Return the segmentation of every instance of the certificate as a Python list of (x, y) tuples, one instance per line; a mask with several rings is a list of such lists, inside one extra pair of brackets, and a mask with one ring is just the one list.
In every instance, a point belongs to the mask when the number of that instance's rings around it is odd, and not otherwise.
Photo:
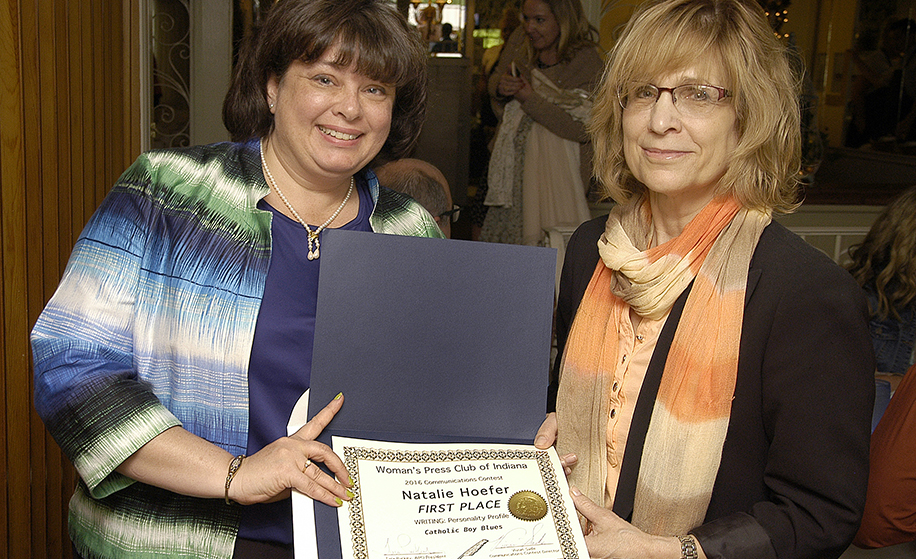
[(544, 559), (570, 559), (588, 556), (561, 464), (554, 449), (540, 450), (531, 445), (489, 444), (421, 444), (380, 442), (333, 436), (333, 448), (342, 458), (353, 480), (355, 497), (337, 510), (343, 559), (439, 559), (525, 557)]
[[(302, 421), (313, 416), (341, 390), (346, 402), (317, 440), (332, 445), (332, 436), (404, 443), (459, 443), (530, 444), (545, 417), (556, 265), (556, 249), (502, 244), (386, 235), (335, 229), (322, 232), (322, 251), (308, 409)], [(343, 559), (342, 546), (350, 531), (340, 532), (338, 509), (294, 495), (294, 530), (297, 559)], [(469, 546), (452, 555), (458, 558)]]

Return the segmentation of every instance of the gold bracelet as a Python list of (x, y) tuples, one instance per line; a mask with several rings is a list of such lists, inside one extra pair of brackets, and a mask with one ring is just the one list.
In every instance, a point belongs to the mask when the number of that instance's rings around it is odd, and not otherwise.
[(227, 505), (231, 504), (229, 497), (229, 491), (230, 485), (240, 466), (243, 460), (247, 456), (243, 455), (238, 455), (230, 462), (225, 484), (225, 501)]

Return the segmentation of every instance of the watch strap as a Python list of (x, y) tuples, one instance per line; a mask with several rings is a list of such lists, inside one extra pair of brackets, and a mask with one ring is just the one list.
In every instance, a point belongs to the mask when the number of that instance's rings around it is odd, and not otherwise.
[(686, 535), (682, 536), (677, 536), (681, 544), (681, 559), (698, 559), (697, 543), (694, 537), (690, 535)]

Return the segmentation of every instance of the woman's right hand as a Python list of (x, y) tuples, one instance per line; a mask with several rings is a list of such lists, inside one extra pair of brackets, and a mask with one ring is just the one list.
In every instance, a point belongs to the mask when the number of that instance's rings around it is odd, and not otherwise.
[[(543, 450), (552, 446), (556, 442), (558, 430), (556, 412), (552, 412), (547, 414), (547, 416), (536, 434), (534, 443), (535, 447)], [(576, 455), (571, 453), (560, 457), (561, 464), (564, 468), (564, 471), (567, 476), (571, 473), (571, 468), (577, 463), (577, 459)]]
[(507, 98), (513, 97), (517, 98), (520, 102), (524, 102), (527, 98), (527, 94), (531, 91), (531, 86), (525, 78), (520, 76), (514, 76), (508, 71), (501, 76), (497, 88), (497, 92), (499, 96)]
[[(314, 440), (332, 419), (343, 403), (343, 396), (339, 395), (294, 435), (282, 438), (243, 460), (229, 487), (228, 498), (246, 504), (279, 500), (289, 495), (292, 488), (331, 506), (339, 506), (343, 500), (349, 500), (348, 488), (351, 484), (348, 472), (341, 461), (328, 446)], [(120, 464), (115, 470), (132, 479), (177, 493), (194, 497), (222, 499), (226, 497), (225, 482), (229, 466), (233, 459), (229, 452), (177, 425), (164, 431), (149, 441)], [(310, 460), (323, 461), (343, 483), (339, 483), (312, 464)]]
[[(232, 500), (241, 504), (249, 504), (275, 501), (289, 496), (290, 490), (294, 489), (316, 500), (331, 506), (339, 506), (341, 502), (352, 498), (350, 476), (341, 459), (326, 445), (315, 440), (342, 406), (343, 398), (341, 393), (293, 435), (279, 439), (252, 455), (244, 459), (231, 483), (228, 496)], [(336, 475), (337, 481), (312, 462), (323, 462)]]

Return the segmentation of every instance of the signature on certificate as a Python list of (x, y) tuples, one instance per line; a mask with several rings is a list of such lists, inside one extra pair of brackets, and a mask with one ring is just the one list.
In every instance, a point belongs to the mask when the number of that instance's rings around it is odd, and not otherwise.
[(388, 538), (384, 546), (384, 554), (417, 554), (440, 553), (439, 551), (432, 551), (428, 548), (424, 546), (420, 546), (413, 544), (411, 537), (407, 534), (401, 534), (392, 539)]
[(516, 547), (546, 545), (552, 543), (544, 540), (547, 536), (546, 529), (543, 522), (534, 525), (530, 531), (525, 528), (515, 528), (507, 532), (496, 540), (496, 548), (500, 549)]

